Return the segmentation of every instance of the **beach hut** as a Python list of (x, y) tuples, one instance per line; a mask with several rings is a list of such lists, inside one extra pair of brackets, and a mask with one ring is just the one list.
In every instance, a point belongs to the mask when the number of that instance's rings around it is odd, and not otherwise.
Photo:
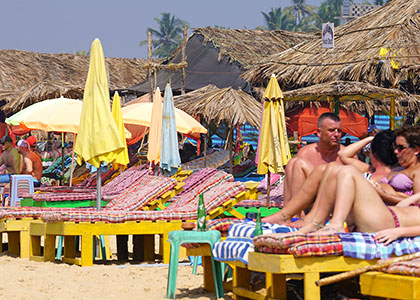
[(420, 89), (419, 79), (420, 57), (419, 13), (420, 0), (407, 1), (403, 0), (393, 0), (384, 6), (372, 11), (367, 14), (348, 23), (337, 27), (334, 38), (335, 48), (331, 49), (322, 48), (321, 35), (316, 39), (307, 41), (268, 58), (262, 63), (243, 74), (243, 78), (258, 86), (264, 86), (274, 72), (278, 79), (288, 90), (337, 80), (367, 82), (373, 85), (388, 88), (399, 88), (417, 95)]
[[(57, 98), (63, 96), (68, 98), (79, 99), (83, 97), (84, 84), (87, 76), (89, 64), (89, 56), (85, 55), (65, 54), (49, 54), (17, 50), (0, 50), (0, 73), (2, 79), (0, 83), (0, 100), (5, 100), (6, 104), (1, 109), (8, 115), (19, 111), (29, 105), (47, 99)], [(113, 58), (106, 58), (106, 62), (110, 77), (110, 90), (129, 87), (146, 78), (147, 70), (142, 70), (141, 68), (147, 60), (141, 59)]]
[[(242, 73), (267, 56), (283, 51), (302, 42), (313, 38), (312, 34), (283, 31), (252, 30), (244, 29), (226, 29), (206, 27), (195, 29), (193, 33), (188, 39), (186, 46), (186, 63), (187, 61), (185, 84), (186, 91), (196, 90), (212, 83), (219, 88), (231, 87), (249, 92), (252, 86), (239, 77)], [(157, 65), (156, 80), (156, 86), (163, 90), (171, 78), (171, 85), (175, 93), (181, 90), (181, 73), (166, 69), (159, 69)], [(145, 81), (128, 89), (129, 92), (141, 95), (150, 92), (150, 81)], [(181, 63), (181, 46), (162, 64), (164, 65), (177, 64)]]

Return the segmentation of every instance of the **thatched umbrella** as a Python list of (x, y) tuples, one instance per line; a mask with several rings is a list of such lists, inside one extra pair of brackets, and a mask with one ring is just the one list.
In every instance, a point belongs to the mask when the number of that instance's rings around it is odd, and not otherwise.
[[(321, 38), (303, 43), (268, 58), (265, 62), (246, 72), (242, 77), (259, 86), (264, 86), (274, 72), (278, 80), (288, 86), (294, 88), (303, 87), (320, 83), (341, 80), (368, 82), (376, 86), (403, 88), (411, 93), (417, 93), (420, 89), (420, 37), (418, 33), (420, 29), (420, 16), (417, 12), (420, 8), (420, 0), (393, 0), (386, 5), (348, 23), (337, 27), (335, 31), (335, 49), (329, 49), (321, 48)], [(389, 51), (381, 55), (381, 49), (388, 49)]]
[[(220, 89), (212, 85), (209, 85), (202, 88), (186, 94), (174, 97), (175, 106), (193, 116), (199, 116), (208, 124), (212, 123), (217, 126), (223, 121), (229, 129), (229, 146), (231, 150), (233, 135), (233, 129), (237, 124), (242, 125), (247, 123), (258, 129), (260, 125), (260, 119), (262, 111), (262, 104), (245, 92), (231, 88), (231, 87)], [(232, 172), (232, 151), (230, 152), (230, 172)]]
[[(318, 102), (325, 101), (335, 105), (335, 110), (339, 109), (337, 103), (342, 102), (353, 102), (346, 105), (354, 108), (359, 105), (354, 102), (364, 101), (364, 108), (370, 116), (373, 114), (374, 110), (378, 108), (378, 102), (384, 102), (388, 105), (391, 98), (400, 100), (399, 105), (397, 105), (398, 112), (418, 109), (420, 102), (420, 97), (412, 95), (397, 89), (385, 88), (374, 86), (368, 83), (347, 81), (335, 81), (331, 82), (318, 84), (307, 87), (289, 91), (283, 93), (284, 99), (286, 102), (297, 101), (311, 101)], [(404, 108), (401, 103), (404, 99), (406, 105)], [(360, 107), (359, 109), (354, 109), (355, 110), (361, 111)]]
[[(36, 102), (46, 99), (57, 98), (61, 96), (82, 99), (84, 86), (87, 75), (89, 64), (89, 56), (85, 55), (63, 54), (48, 54), (17, 50), (0, 50), (0, 99), (5, 99), (8, 103), (2, 108), (7, 114), (17, 112), (27, 106)], [(106, 58), (106, 62), (109, 75), (110, 87), (111, 90), (127, 88), (146, 78), (147, 72), (141, 68), (147, 60), (141, 59), (113, 58)]]

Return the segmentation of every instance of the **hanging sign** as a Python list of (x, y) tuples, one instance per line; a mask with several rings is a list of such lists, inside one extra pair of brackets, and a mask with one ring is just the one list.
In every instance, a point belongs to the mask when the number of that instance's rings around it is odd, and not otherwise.
[(334, 23), (328, 23), (330, 22), (326, 23), (323, 23), (322, 26), (322, 48), (334, 48)]

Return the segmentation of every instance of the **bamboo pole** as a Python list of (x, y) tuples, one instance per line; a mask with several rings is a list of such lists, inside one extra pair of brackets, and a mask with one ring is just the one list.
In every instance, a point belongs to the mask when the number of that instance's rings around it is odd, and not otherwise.
[(268, 171), (267, 176), (267, 182), (266, 180), (267, 185), (266, 202), (266, 207), (269, 208), (270, 206), (270, 200), (269, 200), (271, 185), (271, 175), (270, 171)]
[(393, 97), (391, 98), (390, 117), (390, 129), (393, 130), (395, 129), (395, 97)]
[(376, 271), (384, 268), (394, 263), (411, 260), (413, 259), (420, 258), (420, 252), (415, 253), (387, 260), (376, 264), (346, 272), (342, 273), (332, 276), (316, 281), (316, 286), (322, 286), (337, 282), (353, 277), (360, 275), (369, 271)]
[[(184, 62), (185, 62), (186, 58), (186, 53), (187, 35), (187, 28), (188, 27), (184, 26), (183, 33), (183, 39), (181, 57), (181, 61)], [(184, 95), (185, 93), (185, 76), (186, 78), (185, 68), (182, 68), (181, 71), (181, 94)]]
[(229, 170), (230, 174), (233, 174), (233, 154), (232, 150), (233, 136), (233, 125), (230, 126), (230, 127), (228, 143), (229, 143), (228, 147), (229, 151)]
[(204, 158), (204, 168), (208, 167), (207, 166), (207, 134), (205, 134), (204, 137), (204, 154), (203, 152)]
[[(152, 64), (152, 42), (151, 31), (149, 31), (147, 32), (148, 50), (148, 63), (151, 64)], [(152, 74), (152, 70), (150, 67), (148, 70), (148, 74), (150, 87), (149, 96), (150, 102), (152, 102), (153, 96), (153, 83)]]

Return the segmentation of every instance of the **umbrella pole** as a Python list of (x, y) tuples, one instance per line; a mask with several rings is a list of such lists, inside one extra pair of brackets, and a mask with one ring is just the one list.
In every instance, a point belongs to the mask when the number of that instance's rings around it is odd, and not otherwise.
[(62, 132), (61, 139), (61, 155), (62, 159), (61, 161), (62, 169), (60, 181), (60, 185), (63, 185), (64, 179), (64, 132)]
[(74, 133), (72, 153), (72, 156), (70, 170), (70, 183), (69, 185), (71, 188), (72, 184), (73, 175), (74, 159), (74, 153), (75, 155), (74, 149), (76, 138), (76, 133)]
[(205, 134), (204, 137), (204, 168), (206, 168), (207, 164), (207, 134)]
[(96, 202), (97, 210), (100, 210), (101, 208), (101, 165), (99, 165), (99, 167), (97, 169), (97, 189)]
[(270, 206), (270, 201), (269, 199), (270, 195), (271, 179), (271, 174), (268, 170), (267, 177), (267, 185), (266, 202), (266, 207), (269, 208)]
[(229, 159), (230, 165), (229, 170), (230, 174), (233, 174), (233, 155), (232, 151), (233, 133), (233, 126), (231, 126), (230, 131), (228, 142), (229, 143), (228, 147), (229, 151)]

